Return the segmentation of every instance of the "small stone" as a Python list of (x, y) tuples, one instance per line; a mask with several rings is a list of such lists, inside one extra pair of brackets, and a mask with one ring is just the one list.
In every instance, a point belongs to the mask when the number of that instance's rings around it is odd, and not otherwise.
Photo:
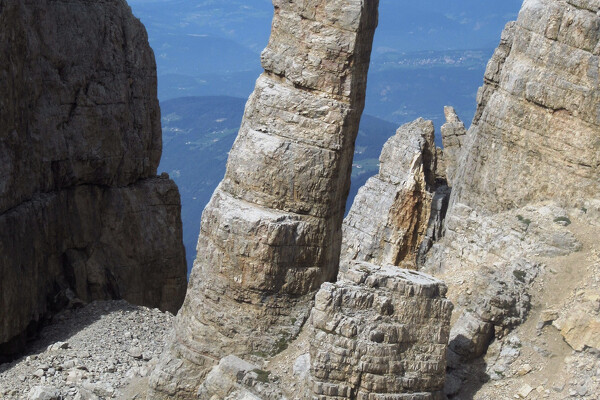
[(74, 370), (69, 371), (68, 376), (67, 374), (66, 382), (70, 384), (79, 382), (83, 379), (84, 375), (83, 371), (76, 369), (72, 369)]
[(522, 376), (523, 376), (531, 372), (532, 370), (532, 369), (531, 365), (527, 364), (525, 364), (517, 371), (517, 375)]
[(142, 350), (140, 347), (136, 346), (131, 346), (127, 351), (130, 356), (136, 359), (141, 359), (142, 357)]
[(577, 387), (577, 394), (580, 396), (585, 396), (587, 394), (588, 390), (586, 386), (584, 385), (580, 385), (582, 386)]
[(517, 395), (521, 398), (527, 398), (532, 391), (534, 390), (530, 385), (526, 384), (521, 387), (521, 388), (517, 393)]
[(560, 384), (559, 382), (559, 384), (555, 384), (552, 388), (555, 392), (560, 393), (564, 390), (564, 383)]
[(300, 356), (295, 360), (293, 367), (293, 374), (297, 376), (301, 379), (304, 379), (308, 375), (310, 368), (310, 354), (307, 353)]
[(134, 368), (131, 368), (126, 372), (125, 377), (126, 379), (130, 380), (139, 376), (139, 368), (135, 367), (132, 367)]
[(63, 349), (67, 349), (69, 348), (69, 344), (67, 342), (63, 342), (59, 341), (48, 347), (48, 350), (51, 351), (57, 351)]
[(99, 400), (99, 397), (97, 396), (93, 393), (85, 389), (81, 388), (80, 387), (75, 396), (74, 395), (74, 400)]
[(35, 386), (29, 391), (27, 399), (30, 400), (60, 400), (60, 395), (56, 389), (48, 387), (40, 386)]
[(37, 370), (33, 372), (33, 375), (40, 378), (44, 376), (44, 370), (40, 368), (38, 369)]

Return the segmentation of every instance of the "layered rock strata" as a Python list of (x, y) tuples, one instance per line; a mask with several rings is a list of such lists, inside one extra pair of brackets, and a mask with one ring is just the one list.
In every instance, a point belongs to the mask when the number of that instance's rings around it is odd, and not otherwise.
[(434, 142), (434, 127), (432, 122), (419, 119), (399, 128), (394, 136), (385, 144), (380, 157), (380, 171), (360, 189), (344, 222), (341, 258), (349, 261), (353, 260), (369, 262), (378, 265), (394, 265), (415, 270), (417, 252), (427, 232), (434, 189), (437, 154)]
[(354, 262), (344, 267), (340, 274), (340, 280), (335, 283), (325, 283), (317, 294), (310, 322), (315, 333), (310, 343), (311, 366), (309, 380), (310, 391), (314, 399), (405, 399), (409, 400), (441, 399), (446, 369), (446, 351), (450, 328), (450, 319), (453, 307), (451, 302), (445, 298), (446, 287), (442, 282), (422, 273), (400, 269), (394, 266), (381, 267), (362, 262)]
[(264, 69), (248, 102), (239, 134), (229, 156), (226, 175), (203, 214), (197, 255), (184, 305), (176, 321), (173, 346), (151, 379), (155, 397), (192, 398), (207, 371), (225, 355), (267, 355), (277, 353), (299, 330), (308, 315), (313, 294), (323, 282), (335, 280), (338, 268), (344, 205), (349, 188), (354, 143), (364, 102), (367, 73), (373, 35), (377, 22), (377, 0), (291, 1), (274, 0), (275, 10), (270, 41), (261, 58)]
[(160, 112), (156, 95), (156, 68), (145, 30), (123, 0), (92, 2), (80, 0), (50, 1), (7, 0), (0, 4), (0, 110), (0, 294), (0, 356), (17, 352), (36, 325), (75, 297), (85, 300), (123, 298), (134, 303), (176, 312), (182, 303), (186, 284), (185, 258), (182, 241), (179, 192), (170, 179), (155, 177), (161, 153)]
[(573, 203), (578, 199), (596, 196), (600, 188), (600, 115), (597, 108), (600, 100), (599, 80), (600, 30), (599, 3), (594, 0), (525, 0), (516, 23), (509, 23), (502, 35), (502, 41), (488, 65), (485, 75), (485, 83), (478, 93), (478, 108), (472, 125), (465, 139), (455, 180), (452, 203), (462, 203), (481, 211), (497, 211), (521, 206), (532, 201), (555, 199)]

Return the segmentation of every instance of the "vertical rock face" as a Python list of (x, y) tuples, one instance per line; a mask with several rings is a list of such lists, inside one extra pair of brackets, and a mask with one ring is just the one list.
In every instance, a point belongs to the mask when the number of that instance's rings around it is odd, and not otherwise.
[(364, 102), (367, 73), (373, 35), (377, 22), (377, 0), (320, 0), (304, 1), (274, 0), (275, 11), (270, 41), (261, 58), (264, 69), (248, 102), (238, 137), (230, 153), (226, 175), (203, 213), (197, 256), (184, 306), (176, 322), (176, 333), (171, 353), (166, 355), (151, 380), (155, 397), (185, 398), (193, 397), (207, 370), (225, 355), (273, 354), (291, 337), (297, 334), (310, 309), (312, 295), (323, 282), (335, 279), (338, 267), (344, 206), (349, 187), (354, 143)]
[(441, 399), (446, 367), (446, 351), (450, 328), (452, 305), (445, 297), (446, 287), (442, 282), (418, 272), (403, 270), (393, 266), (381, 267), (366, 263), (351, 263), (342, 271), (338, 283), (325, 283), (317, 294), (310, 322), (315, 332), (310, 348), (311, 364), (309, 384), (314, 399), (403, 399), (412, 400)]
[(453, 107), (445, 106), (444, 111), (446, 122), (441, 128), (441, 133), (444, 150), (443, 148), (444, 160), (446, 165), (446, 169), (445, 173), (448, 185), (452, 188), (460, 154), (467, 131), (462, 121), (460, 120)]
[(161, 153), (160, 112), (156, 95), (156, 68), (145, 30), (123, 0), (90, 1), (6, 0), (0, 3), (0, 159), (0, 308), (0, 355), (17, 351), (27, 332), (51, 312), (61, 308), (74, 296), (85, 300), (123, 298), (132, 302), (175, 312), (181, 305), (186, 284), (186, 269), (181, 235), (180, 202), (177, 187), (170, 179), (155, 176)]
[(599, 4), (595, 0), (525, 0), (516, 23), (508, 24), (503, 34), (501, 43), (489, 64), (485, 76), (485, 84), (478, 94), (478, 110), (465, 141), (455, 181), (452, 203), (461, 203), (481, 210), (496, 211), (517, 207), (532, 201), (551, 199), (571, 201), (596, 195), (600, 188), (600, 115), (598, 107), (600, 100), (599, 80), (600, 30)]
[(359, 191), (343, 226), (342, 259), (364, 261), (379, 265), (394, 265), (414, 269), (416, 265), (416, 253), (426, 233), (430, 214), (433, 188), (435, 184), (436, 152), (434, 141), (434, 127), (432, 122), (420, 119), (399, 128), (395, 135), (385, 144), (380, 159), (380, 169), (379, 174), (369, 179)]

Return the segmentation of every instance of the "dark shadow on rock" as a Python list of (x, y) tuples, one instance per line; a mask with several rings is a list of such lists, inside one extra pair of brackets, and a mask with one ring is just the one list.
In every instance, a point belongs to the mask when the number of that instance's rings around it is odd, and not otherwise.
[[(472, 400), (477, 392), (481, 389), (484, 384), (490, 380), (490, 376), (486, 373), (487, 365), (483, 357), (493, 336), (486, 343), (484, 347), (479, 344), (473, 343), (473, 341), (462, 335), (457, 335), (450, 341), (447, 356), (447, 367), (446, 382), (444, 391), (448, 399), (459, 400)], [(463, 355), (457, 353), (452, 349), (466, 350), (472, 349)]]

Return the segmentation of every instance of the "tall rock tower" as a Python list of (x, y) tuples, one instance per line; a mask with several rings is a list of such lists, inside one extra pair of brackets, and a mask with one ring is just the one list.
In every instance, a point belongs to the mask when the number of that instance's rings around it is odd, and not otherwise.
[(248, 102), (238, 137), (230, 153), (225, 177), (215, 192), (203, 215), (197, 253), (185, 302), (177, 321), (172, 347), (151, 379), (155, 398), (192, 398), (208, 369), (226, 355), (275, 354), (298, 333), (310, 310), (314, 294), (323, 282), (335, 280), (338, 269), (344, 206), (349, 189), (354, 145), (363, 108), (373, 35), (377, 24), (378, 0), (273, 0), (275, 9), (270, 42), (261, 55), (264, 69)]

